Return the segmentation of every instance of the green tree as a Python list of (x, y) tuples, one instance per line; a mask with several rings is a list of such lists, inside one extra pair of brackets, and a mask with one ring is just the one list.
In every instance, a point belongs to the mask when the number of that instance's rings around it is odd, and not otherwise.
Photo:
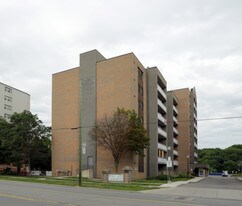
[(31, 169), (32, 165), (39, 169), (41, 165), (45, 165), (45, 168), (50, 168), (50, 166), (47, 166), (46, 163), (50, 164), (50, 139), (51, 135), (50, 132), (50, 128), (43, 125), (41, 120), (38, 119), (37, 115), (33, 115), (30, 111), (25, 111), (21, 113), (15, 113), (11, 116), (10, 123), (7, 123), (5, 129), (1, 130), (4, 137), (4, 144), (2, 144), (6, 159), (4, 161), (9, 163), (13, 163), (18, 168), (18, 172), (20, 172), (20, 166), (24, 164), (28, 164)]
[(135, 112), (135, 111), (126, 110), (118, 108), (111, 117), (107, 117), (107, 116), (103, 119), (97, 122), (95, 127), (91, 130), (90, 135), (98, 145), (111, 152), (114, 162), (116, 172), (118, 172), (118, 166), (123, 157), (127, 151), (135, 151), (138, 155), (143, 155), (143, 149), (147, 147), (149, 143), (149, 139), (146, 131), (141, 122), (141, 120)]
[(199, 160), (197, 160), (201, 163), (205, 163), (210, 165), (210, 170), (212, 171), (216, 171), (221, 172), (225, 170), (228, 170), (230, 173), (234, 171), (234, 172), (238, 171), (238, 163), (241, 159), (242, 161), (242, 145), (234, 145), (225, 149), (221, 149), (217, 148), (212, 149), (210, 148), (202, 149), (198, 151), (199, 155)]
[(10, 125), (4, 118), (0, 117), (0, 164), (8, 163), (8, 152), (7, 145), (8, 135), (10, 127)]

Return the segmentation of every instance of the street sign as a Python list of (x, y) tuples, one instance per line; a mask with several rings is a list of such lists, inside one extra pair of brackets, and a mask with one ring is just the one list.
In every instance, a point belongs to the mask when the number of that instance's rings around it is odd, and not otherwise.
[(170, 168), (172, 167), (172, 161), (168, 159), (167, 162), (167, 167)]

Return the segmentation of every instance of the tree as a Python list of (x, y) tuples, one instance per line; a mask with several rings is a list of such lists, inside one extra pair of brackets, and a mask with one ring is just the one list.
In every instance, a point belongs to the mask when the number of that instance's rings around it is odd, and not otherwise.
[[(15, 113), (11, 116), (10, 123), (6, 123), (5, 129), (3, 129), (1, 133), (5, 135), (3, 139), (4, 139), (4, 144), (1, 144), (4, 148), (6, 158), (5, 161), (7, 163), (13, 163), (18, 168), (18, 172), (20, 172), (20, 166), (24, 164), (28, 164), (31, 169), (32, 164), (36, 167), (37, 164), (41, 165), (45, 161), (50, 164), (50, 136), (51, 136), (50, 132), (50, 128), (43, 125), (41, 120), (38, 119), (37, 115), (33, 115), (30, 111), (25, 111), (21, 113)], [(51, 168), (47, 166), (46, 168)]]
[(140, 119), (134, 111), (126, 110), (118, 108), (111, 117), (107, 117), (107, 116), (103, 119), (97, 122), (95, 127), (91, 130), (90, 135), (97, 144), (97, 145), (101, 146), (111, 152), (114, 162), (116, 173), (118, 170), (118, 166), (123, 157), (127, 151), (136, 151), (139, 155), (143, 155), (143, 149), (147, 147), (149, 142), (149, 137), (148, 139), (147, 133), (142, 124)]
[(8, 130), (9, 132), (10, 125), (4, 118), (0, 117), (0, 164), (3, 164), (8, 162), (8, 154), (7, 156), (8, 151), (6, 145), (8, 134)]
[(239, 168), (238, 167), (238, 163), (242, 158), (242, 145), (234, 145), (225, 149), (213, 148), (215, 149), (203, 149), (198, 151), (199, 155), (199, 160), (197, 160), (201, 163), (205, 163), (210, 165), (210, 170), (214, 171), (221, 172), (226, 170), (230, 172), (237, 172)]

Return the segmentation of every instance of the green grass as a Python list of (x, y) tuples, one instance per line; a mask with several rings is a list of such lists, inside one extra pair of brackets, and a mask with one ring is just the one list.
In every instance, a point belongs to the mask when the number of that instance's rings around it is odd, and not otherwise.
[[(133, 182), (129, 184), (121, 183), (105, 183), (101, 180), (92, 180), (84, 178), (82, 180), (82, 187), (102, 188), (105, 189), (125, 190), (130, 191), (137, 191), (153, 189), (158, 189), (161, 184), (165, 184), (166, 182), (167, 181), (153, 180), (141, 180), (131, 181)], [(34, 176), (27, 177), (17, 176), (8, 176), (0, 175), (0, 180), (20, 181), (23, 182), (39, 183), (48, 184), (62, 185), (69, 186), (78, 186), (78, 177), (48, 177), (42, 176), (38, 177)], [(186, 178), (181, 178), (172, 180), (173, 181), (177, 181), (186, 180)]]
[(232, 176), (237, 177), (242, 177), (242, 176), (241, 172), (240, 174), (232, 174)]

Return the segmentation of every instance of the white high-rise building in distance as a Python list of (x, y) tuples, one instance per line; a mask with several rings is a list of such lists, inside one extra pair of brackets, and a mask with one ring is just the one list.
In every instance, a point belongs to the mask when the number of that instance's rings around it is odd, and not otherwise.
[(12, 114), (16, 113), (20, 113), (24, 111), (25, 110), (30, 111), (30, 96), (28, 93), (24, 92), (5, 84), (0, 82), (0, 117), (2, 117), (9, 121)]

